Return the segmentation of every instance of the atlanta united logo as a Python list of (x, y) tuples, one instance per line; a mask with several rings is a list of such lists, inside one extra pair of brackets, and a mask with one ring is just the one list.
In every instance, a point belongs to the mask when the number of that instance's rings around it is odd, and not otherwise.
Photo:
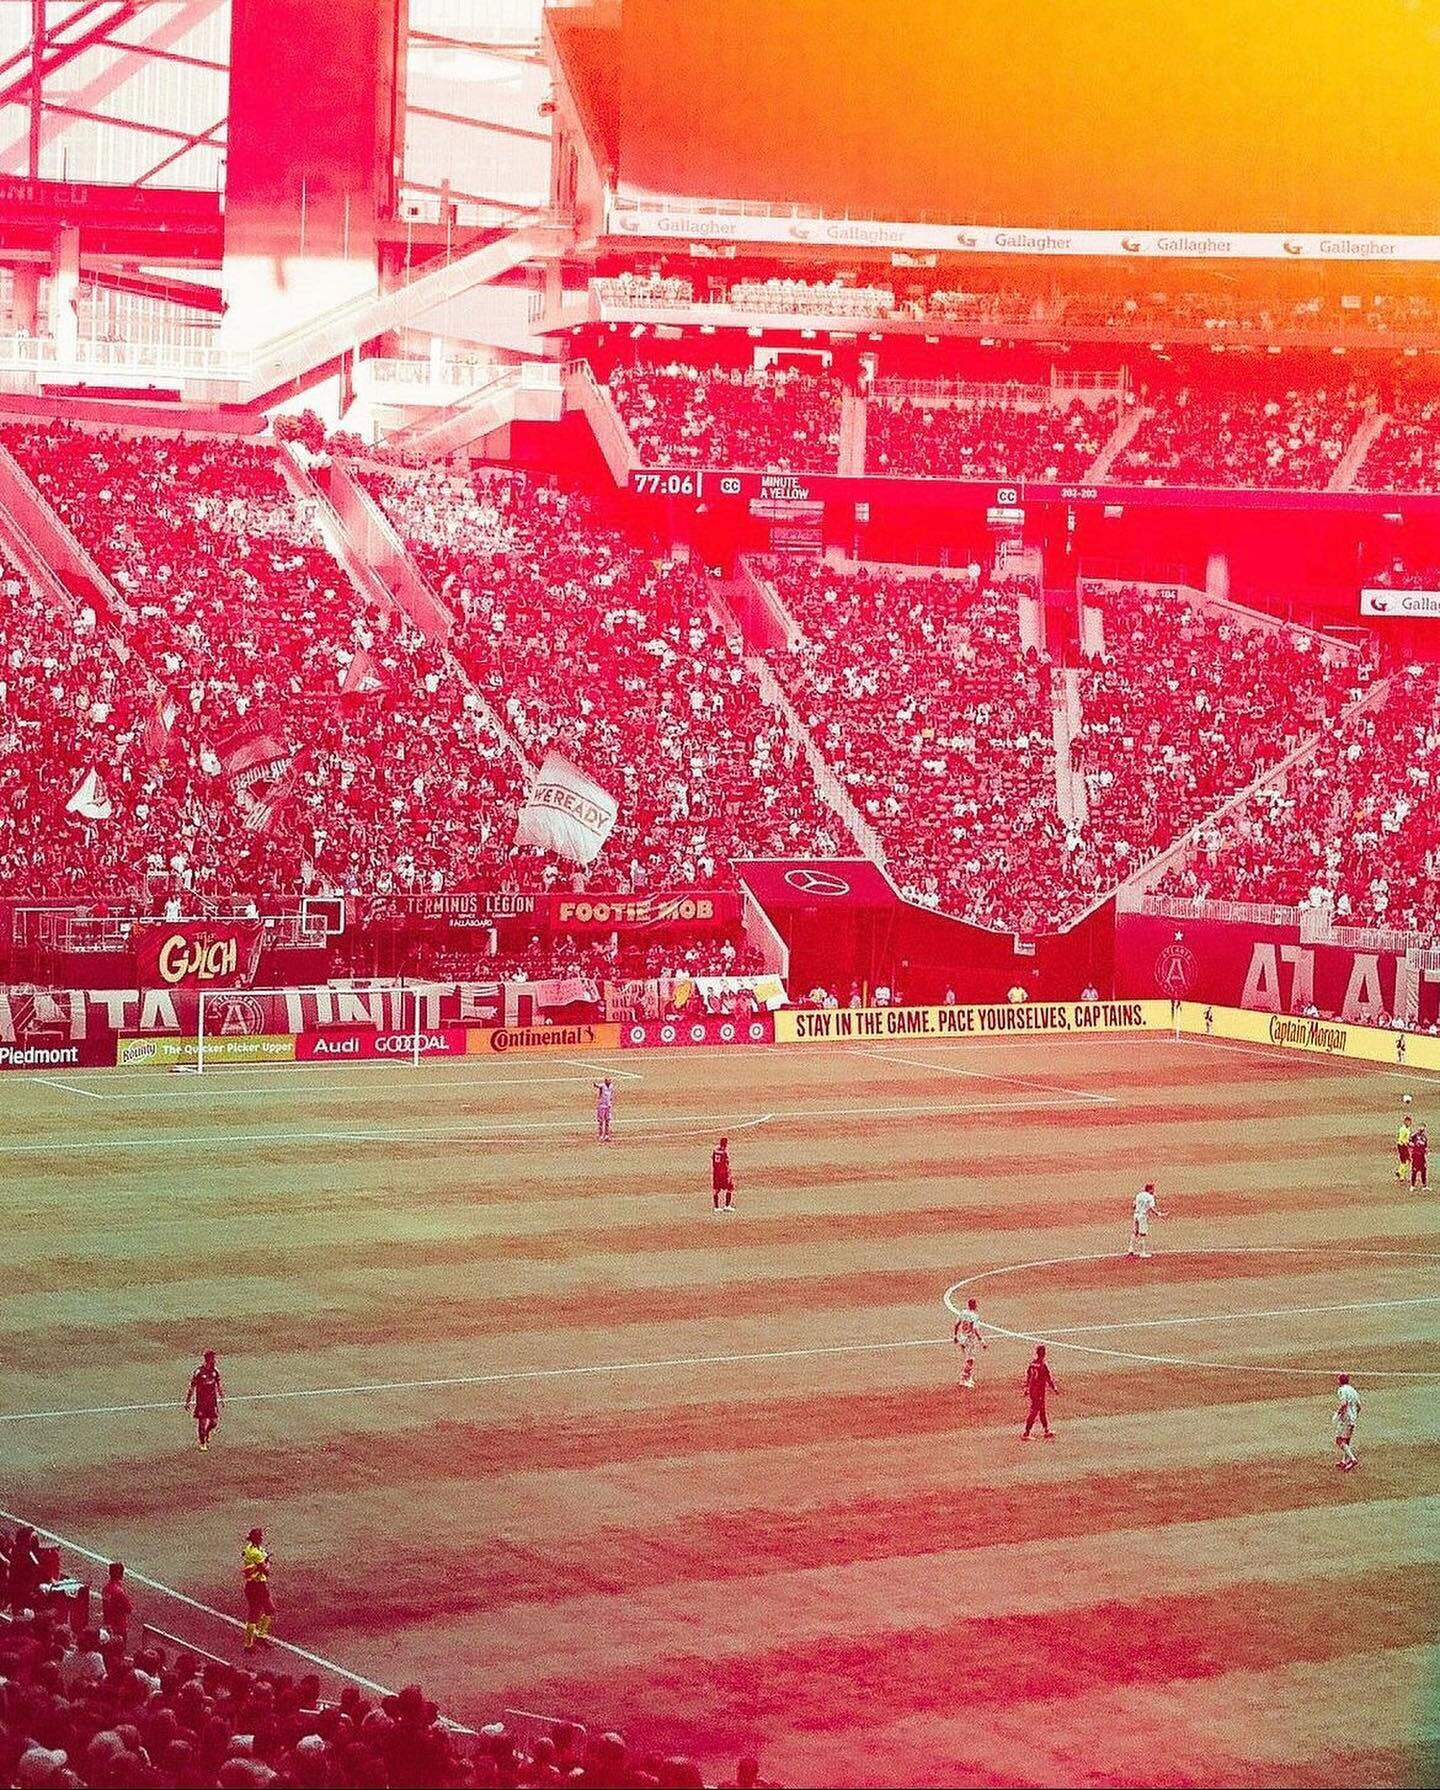
[(219, 1005), (220, 1013), (219, 1025), (214, 1028), (221, 1036), (252, 1036), (262, 1034), (266, 1029), (265, 1015), (261, 1002), (251, 997), (235, 997), (231, 996), (220, 1003), (212, 999), (211, 1006)]
[(1193, 952), (1182, 944), (1174, 943), (1162, 949), (1155, 962), (1154, 973), (1157, 990), (1172, 999), (1183, 999), (1195, 984), (1197, 964)]

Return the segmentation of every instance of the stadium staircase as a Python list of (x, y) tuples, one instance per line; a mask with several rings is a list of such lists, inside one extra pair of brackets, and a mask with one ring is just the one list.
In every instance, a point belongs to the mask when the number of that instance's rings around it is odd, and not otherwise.
[(1098, 456), (1085, 474), (1083, 482), (1088, 484), (1101, 483), (1107, 480), (1116, 461), (1134, 438), (1149, 412), (1144, 406), (1137, 406), (1134, 410), (1124, 414)]
[(492, 369), (470, 390), (415, 423), (388, 436), (389, 443), (433, 460), (441, 460), (519, 421), (559, 422), (563, 408), (562, 371), (558, 363), (535, 361), (518, 366)]
[(608, 390), (595, 376), (587, 361), (577, 361), (567, 371), (564, 383), (565, 410), (579, 409), (585, 415), (597, 445), (617, 486), (623, 489), (628, 488), (631, 473), (640, 467), (641, 461)]
[[(118, 635), (135, 620), (132, 609), (7, 450), (0, 445), (0, 544), (38, 593), (56, 599), (68, 607), (88, 603), (107, 630)], [(129, 649), (121, 645), (121, 658), (129, 657)]]
[(863, 477), (865, 472), (868, 428), (868, 405), (847, 389), (842, 394), (837, 471), (841, 477)]
[(1073, 764), (1072, 741), (1083, 725), (1078, 669), (1056, 670), (1051, 685), (1053, 738), (1056, 757), (1055, 782), (1057, 811), (1061, 820), (1069, 827), (1083, 829), (1088, 820), (1088, 790), (1083, 776)]
[(818, 792), (848, 833), (853, 837), (863, 854), (884, 871), (886, 863), (883, 845), (876, 831), (864, 820), (835, 772), (822, 754), (766, 661), (757, 654), (744, 659), (746, 666), (756, 681), (762, 701), (780, 713), (793, 740), (804, 755), (813, 772)]
[(1370, 448), (1383, 429), (1388, 419), (1386, 413), (1378, 410), (1363, 421), (1338, 464), (1326, 487), (1328, 492), (1345, 492), (1354, 489), (1355, 480)]

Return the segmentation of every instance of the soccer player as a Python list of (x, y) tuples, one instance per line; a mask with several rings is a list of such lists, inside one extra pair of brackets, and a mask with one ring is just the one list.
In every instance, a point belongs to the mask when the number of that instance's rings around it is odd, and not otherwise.
[(1059, 1391), (1046, 1360), (1046, 1349), (1044, 1345), (1037, 1345), (1034, 1358), (1027, 1366), (1023, 1382), (1029, 1402), (1028, 1412), (1021, 1439), (1029, 1440), (1036, 1421), (1040, 1423), (1044, 1439), (1053, 1439), (1053, 1433), (1049, 1427), (1046, 1405), (1047, 1393)]
[(1132, 1232), (1127, 1257), (1148, 1259), (1150, 1255), (1149, 1238), (1149, 1222), (1151, 1217), (1160, 1218), (1164, 1216), (1158, 1206), (1153, 1183), (1147, 1183), (1142, 1191), (1135, 1195), (1133, 1207)]
[(596, 1119), (597, 1141), (604, 1143), (612, 1141), (612, 1134), (611, 1130), (614, 1098), (614, 1092), (611, 1078), (607, 1076), (603, 1080), (593, 1083), (596, 1093)]
[(718, 1144), (712, 1151), (712, 1194), (713, 1210), (717, 1213), (721, 1211), (733, 1212), (733, 1198), (735, 1190), (728, 1153), (728, 1139), (722, 1136)]
[(246, 1609), (245, 1651), (252, 1651), (257, 1643), (266, 1644), (274, 1614), (268, 1583), (270, 1556), (264, 1542), (263, 1528), (255, 1527), (249, 1531), (242, 1553), (242, 1578)]
[(964, 1360), (960, 1384), (962, 1388), (973, 1389), (975, 1384), (974, 1374), (977, 1348), (988, 1349), (988, 1344), (982, 1336), (978, 1314), (977, 1299), (968, 1298), (966, 1309), (954, 1325), (953, 1339), (955, 1346), (964, 1348)]
[(1353, 1446), (1353, 1437), (1361, 1405), (1360, 1398), (1348, 1375), (1341, 1374), (1338, 1380), (1336, 1409), (1333, 1418), (1336, 1448), (1341, 1452), (1336, 1469), (1343, 1471), (1353, 1470), (1358, 1462)]
[[(1403, 1181), (1410, 1164), (1412, 1128), (1409, 1112), (1404, 1112), (1397, 1131), (1396, 1144), (1398, 1158), (1395, 1173), (1395, 1179)], [(1408, 1105), (1408, 1095), (1405, 1101)]]
[(1410, 1184), (1413, 1189), (1418, 1185), (1428, 1188), (1428, 1132), (1425, 1124), (1422, 1120), (1412, 1131), (1410, 1143)]
[(199, 1447), (201, 1451), (208, 1451), (210, 1437), (219, 1425), (225, 1393), (214, 1350), (205, 1350), (202, 1362), (191, 1376), (185, 1402), (187, 1412), (193, 1410), (197, 1425)]

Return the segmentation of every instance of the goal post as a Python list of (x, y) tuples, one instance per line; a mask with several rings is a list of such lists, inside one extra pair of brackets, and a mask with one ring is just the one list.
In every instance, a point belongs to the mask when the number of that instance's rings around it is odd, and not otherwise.
[(432, 985), (401, 980), (356, 980), (347, 984), (316, 984), (253, 988), (202, 988), (198, 993), (192, 1053), (188, 1036), (181, 1036), (175, 1069), (205, 1076), (222, 1068), (278, 1067), (332, 1062), (386, 1060), (417, 1069), (426, 1055), (426, 1008)]

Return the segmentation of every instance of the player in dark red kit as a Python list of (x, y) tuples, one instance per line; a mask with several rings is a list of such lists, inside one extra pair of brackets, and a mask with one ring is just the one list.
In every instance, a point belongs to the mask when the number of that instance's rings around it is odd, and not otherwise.
[(734, 1211), (733, 1198), (735, 1191), (728, 1153), (728, 1139), (722, 1136), (718, 1144), (712, 1151), (712, 1199), (714, 1212)]
[(1422, 1185), (1428, 1189), (1428, 1129), (1422, 1120), (1414, 1128), (1411, 1135), (1409, 1158), (1411, 1188)]
[(191, 1376), (185, 1402), (186, 1411), (193, 1411), (197, 1425), (199, 1448), (203, 1451), (208, 1451), (210, 1437), (219, 1424), (225, 1389), (216, 1362), (215, 1350), (207, 1350), (200, 1365)]
[(1040, 1423), (1044, 1439), (1053, 1439), (1053, 1434), (1048, 1424), (1046, 1405), (1047, 1393), (1059, 1391), (1047, 1364), (1045, 1345), (1037, 1345), (1034, 1358), (1026, 1367), (1024, 1384), (1029, 1402), (1028, 1414), (1021, 1439), (1029, 1440), (1036, 1421)]

